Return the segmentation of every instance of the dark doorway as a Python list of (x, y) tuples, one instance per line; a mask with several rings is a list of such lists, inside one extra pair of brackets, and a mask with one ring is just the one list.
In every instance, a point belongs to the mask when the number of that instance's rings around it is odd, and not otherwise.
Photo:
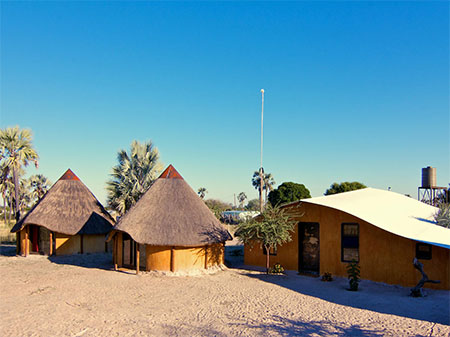
[(40, 233), (39, 226), (33, 225), (29, 225), (30, 234), (31, 246), (31, 252), (35, 252), (38, 253), (39, 251), (39, 245)]
[(126, 233), (123, 233), (123, 242), (122, 257), (123, 265), (127, 267), (134, 267), (136, 264), (136, 253), (135, 255), (136, 247), (136, 243), (131, 237), (131, 236)]
[(298, 224), (299, 234), (299, 272), (318, 275), (320, 270), (320, 255), (319, 232), (319, 223), (307, 222), (301, 222)]

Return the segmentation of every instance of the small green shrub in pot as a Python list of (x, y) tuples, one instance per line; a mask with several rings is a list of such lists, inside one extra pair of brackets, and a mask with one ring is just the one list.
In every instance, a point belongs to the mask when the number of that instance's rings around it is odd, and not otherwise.
[(273, 274), (282, 274), (284, 273), (284, 269), (280, 263), (276, 263), (270, 270), (270, 273)]
[(360, 280), (360, 267), (355, 260), (351, 260), (353, 261), (348, 264), (347, 269), (348, 276), (349, 282), (349, 290), (352, 291), (357, 291)]

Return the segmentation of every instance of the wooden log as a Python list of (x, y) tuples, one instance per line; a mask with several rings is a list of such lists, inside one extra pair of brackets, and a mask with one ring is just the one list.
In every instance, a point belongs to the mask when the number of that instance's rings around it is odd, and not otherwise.
[(28, 256), (29, 252), (29, 226), (27, 226), (25, 230), (25, 256)]
[(175, 271), (175, 264), (174, 255), (175, 255), (174, 253), (175, 247), (171, 247), (170, 262), (170, 271), (173, 272)]
[(140, 254), (139, 245), (140, 244), (136, 243), (136, 272), (137, 276), (139, 274), (140, 260)]
[(50, 230), (49, 237), (49, 256), (52, 256), (53, 252), (53, 234)]
[(83, 254), (83, 234), (81, 234), (80, 237), (80, 253)]
[(411, 289), (411, 291), (410, 295), (414, 297), (423, 297), (424, 295), (422, 287), (423, 287), (426, 282), (438, 284), (441, 281), (437, 280), (430, 280), (423, 270), (423, 263), (419, 262), (417, 258), (414, 258), (413, 263), (414, 267), (422, 274), (422, 278), (419, 282), (415, 287)]

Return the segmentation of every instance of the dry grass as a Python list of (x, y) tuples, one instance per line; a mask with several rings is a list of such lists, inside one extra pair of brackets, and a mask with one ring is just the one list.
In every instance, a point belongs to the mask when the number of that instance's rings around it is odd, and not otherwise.
[(16, 234), (14, 233), (10, 233), (11, 228), (14, 226), (15, 222), (16, 221), (10, 221), (12, 222), (8, 224), (3, 221), (0, 221), (0, 242), (3, 243), (15, 243), (16, 241)]

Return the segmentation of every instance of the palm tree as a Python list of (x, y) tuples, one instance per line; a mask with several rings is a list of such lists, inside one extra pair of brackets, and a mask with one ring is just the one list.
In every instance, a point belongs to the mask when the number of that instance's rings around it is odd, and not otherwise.
[(243, 207), (244, 202), (247, 198), (246, 194), (244, 192), (240, 192), (238, 195), (238, 199), (240, 207), (240, 208), (244, 208)]
[(20, 130), (18, 126), (0, 130), (0, 148), (1, 160), (4, 160), (4, 165), (8, 166), (13, 175), (15, 206), (15, 217), (17, 222), (20, 217), (20, 211), (19, 180), (18, 171), (22, 166), (26, 167), (30, 161), (34, 162), (36, 169), (38, 166), (38, 155), (32, 144), (32, 135), (31, 130), (27, 129)]
[(197, 190), (199, 191), (197, 192), (201, 199), (205, 199), (204, 198), (207, 192), (207, 189), (203, 187), (201, 187)]
[(135, 140), (131, 144), (129, 154), (124, 150), (119, 151), (117, 156), (118, 164), (112, 168), (111, 178), (107, 183), (107, 190), (108, 194), (107, 201), (109, 207), (117, 212), (121, 215), (125, 214), (141, 197), (151, 186), (157, 177), (163, 166), (159, 162), (159, 154), (158, 150), (151, 141), (141, 143)]
[[(263, 186), (262, 190), (265, 191), (265, 200), (267, 203), (267, 198), (269, 190), (270, 191), (272, 191), (274, 184), (275, 186), (275, 181), (271, 173), (265, 173), (264, 170), (262, 174), (263, 180)], [(258, 190), (260, 196), (261, 198), (261, 193), (262, 193), (260, 185), (261, 185), (261, 176), (259, 171), (255, 171), (252, 178), (252, 184), (254, 188)]]
[(9, 174), (10, 170), (8, 166), (7, 167), (4, 161), (0, 163), (0, 193), (2, 194), (3, 202), (3, 206), (4, 220), (6, 224), (7, 222), (6, 211), (6, 205), (7, 201), (9, 202), (10, 196), (10, 192), (14, 187), (12, 180)]
[(45, 194), (50, 188), (52, 184), (48, 178), (41, 174), (36, 174), (38, 175), (33, 175), (28, 179), (30, 187), (30, 195), (33, 202), (40, 201)]

